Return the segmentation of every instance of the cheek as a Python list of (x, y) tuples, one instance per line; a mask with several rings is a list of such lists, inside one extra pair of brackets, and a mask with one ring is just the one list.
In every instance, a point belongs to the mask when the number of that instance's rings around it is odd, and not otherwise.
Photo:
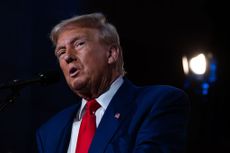
[(92, 67), (102, 67), (106, 65), (107, 64), (107, 60), (108, 60), (106, 55), (104, 53), (100, 53), (100, 54), (93, 55), (89, 55), (87, 61)]
[(92, 60), (88, 60), (87, 66), (87, 70), (88, 69), (93, 73), (97, 73), (102, 70), (105, 69), (106, 63), (102, 60), (104, 59), (95, 59), (97, 60), (93, 59)]

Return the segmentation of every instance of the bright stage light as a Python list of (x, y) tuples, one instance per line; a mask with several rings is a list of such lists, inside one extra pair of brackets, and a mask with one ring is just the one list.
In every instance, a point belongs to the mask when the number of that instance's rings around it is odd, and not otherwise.
[(207, 62), (204, 54), (200, 54), (192, 58), (191, 59), (189, 62), (189, 66), (192, 72), (198, 75), (202, 75), (205, 74), (207, 67), (206, 69), (207, 65)]
[(189, 66), (187, 57), (183, 56), (182, 59), (182, 63), (183, 69), (185, 74), (188, 75), (189, 71)]
[(206, 54), (201, 52), (192, 56), (183, 56), (182, 59), (182, 64), (184, 73), (186, 77), (185, 86), (185, 88), (193, 87), (192, 88), (196, 87), (200, 88), (200, 93), (204, 94), (202, 95), (207, 95), (208, 93), (208, 89), (212, 83), (213, 84), (216, 80), (216, 67), (217, 69), (216, 61), (212, 54), (210, 53)]

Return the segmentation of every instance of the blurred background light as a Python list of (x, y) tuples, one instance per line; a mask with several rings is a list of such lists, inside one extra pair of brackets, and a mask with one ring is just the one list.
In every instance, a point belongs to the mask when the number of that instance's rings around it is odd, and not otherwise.
[(191, 59), (189, 62), (189, 66), (193, 73), (197, 74), (198, 75), (202, 75), (206, 72), (207, 66), (207, 62), (204, 54), (200, 54), (192, 58)]
[(182, 65), (185, 76), (185, 79), (184, 88), (188, 89), (189, 88), (195, 91), (196, 93), (204, 95), (207, 95), (210, 87), (216, 80), (216, 75), (217, 65), (216, 60), (213, 55), (214, 54), (210, 53), (199, 52), (199, 53), (191, 55), (184, 55), (182, 58)]
[(189, 71), (189, 69), (188, 60), (186, 56), (183, 56), (182, 59), (182, 63), (183, 69), (185, 74), (188, 75)]

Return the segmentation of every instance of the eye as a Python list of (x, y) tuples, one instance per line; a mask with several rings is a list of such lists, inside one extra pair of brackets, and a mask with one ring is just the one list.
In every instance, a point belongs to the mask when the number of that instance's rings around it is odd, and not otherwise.
[(79, 50), (80, 48), (84, 46), (85, 42), (86, 41), (80, 40), (76, 41), (74, 43), (74, 48)]
[(56, 53), (55, 53), (57, 57), (57, 58), (61, 58), (66, 52), (65, 49), (58, 49), (60, 50), (56, 51)]

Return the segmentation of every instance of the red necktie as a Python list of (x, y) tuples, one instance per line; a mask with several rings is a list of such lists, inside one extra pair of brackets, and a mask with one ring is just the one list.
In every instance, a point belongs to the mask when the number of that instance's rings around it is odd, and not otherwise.
[(94, 114), (96, 110), (100, 107), (100, 104), (94, 99), (91, 100), (86, 103), (86, 106), (85, 113), (83, 116), (79, 131), (78, 139), (76, 149), (76, 153), (88, 153), (89, 148), (96, 130), (96, 118), (95, 114)]

